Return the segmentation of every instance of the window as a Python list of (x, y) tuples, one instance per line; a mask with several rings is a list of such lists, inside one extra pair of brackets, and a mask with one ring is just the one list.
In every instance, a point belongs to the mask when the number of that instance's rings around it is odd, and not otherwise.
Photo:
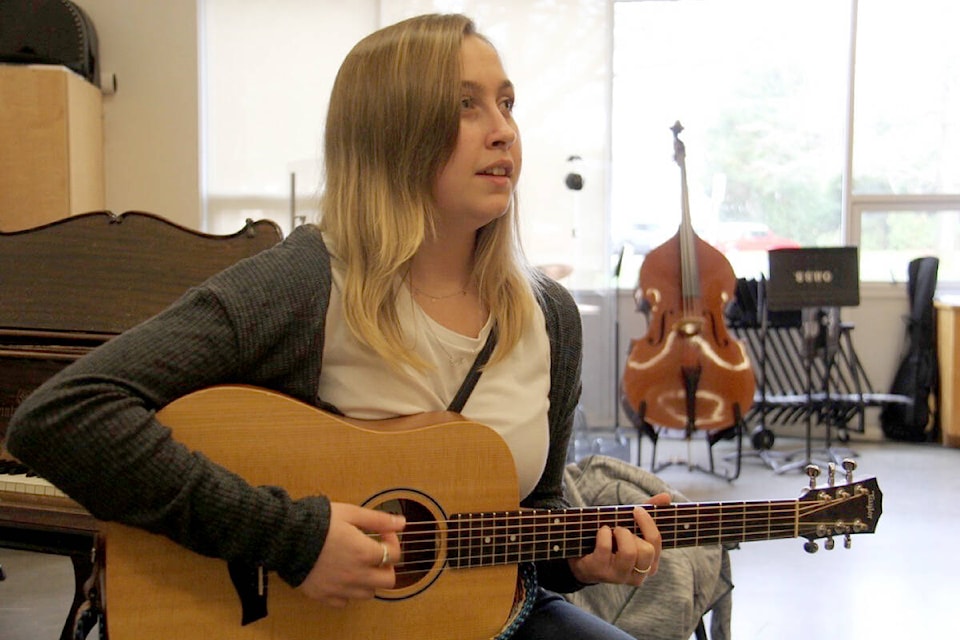
[(768, 248), (860, 244), (863, 280), (905, 281), (907, 261), (924, 254), (941, 256), (940, 280), (960, 281), (960, 267), (947, 257), (959, 250), (956, 222), (960, 189), (960, 43), (952, 32), (960, 16), (960, 6), (950, 0), (791, 1), (748, 0), (615, 2), (611, 221), (615, 249), (624, 248), (621, 286), (632, 287), (645, 251), (630, 239), (637, 236), (664, 238), (674, 233), (681, 213), (679, 172), (672, 160), (670, 124), (679, 119), (683, 123), (692, 220), (699, 235), (724, 251), (739, 276), (755, 277), (766, 271)]
[(956, 37), (956, 25), (960, 19), (960, 5), (949, 0), (924, 0), (907, 4), (889, 0), (872, 0), (858, 3), (852, 176), (851, 223), (861, 249), (861, 275), (864, 280), (904, 281), (909, 260), (928, 254), (940, 257), (939, 282), (960, 282), (960, 264), (955, 257), (960, 249), (960, 41)]
[[(830, 0), (808, 0), (792, 3), (757, 0), (728, 0), (721, 2), (619, 2), (615, 4), (612, 227), (627, 238), (637, 227), (656, 223), (663, 229), (676, 230), (681, 216), (680, 177), (673, 156), (671, 125), (677, 120), (682, 122), (692, 223), (699, 236), (723, 249), (738, 274), (752, 276), (765, 267), (767, 249), (783, 246), (839, 244), (841, 238), (840, 189), (844, 144), (843, 134), (849, 11), (847, 3)], [(626, 246), (622, 285), (631, 286), (642, 256)]]
[(945, 275), (954, 281), (960, 272), (957, 249), (960, 245), (960, 210), (938, 209), (924, 209), (916, 207), (933, 206), (934, 203), (914, 202), (914, 207), (891, 211), (870, 210), (861, 212), (860, 248), (861, 258), (860, 274), (862, 279), (873, 281), (902, 281), (909, 262), (914, 258), (925, 255), (939, 256), (940, 261), (938, 272), (939, 279)]

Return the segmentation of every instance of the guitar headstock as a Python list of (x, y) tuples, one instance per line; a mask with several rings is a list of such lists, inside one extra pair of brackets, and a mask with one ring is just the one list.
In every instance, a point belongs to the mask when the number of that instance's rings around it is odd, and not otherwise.
[(808, 539), (803, 548), (812, 554), (820, 548), (815, 540), (826, 537), (825, 548), (829, 550), (834, 547), (833, 536), (843, 536), (845, 549), (851, 547), (851, 535), (873, 533), (882, 511), (882, 494), (874, 477), (855, 482), (851, 476), (855, 464), (851, 461), (845, 461), (846, 483), (837, 485), (834, 478), (835, 465), (830, 465), (829, 486), (815, 487), (819, 469), (812, 465), (807, 468), (811, 486), (807, 489), (799, 500), (798, 535)]

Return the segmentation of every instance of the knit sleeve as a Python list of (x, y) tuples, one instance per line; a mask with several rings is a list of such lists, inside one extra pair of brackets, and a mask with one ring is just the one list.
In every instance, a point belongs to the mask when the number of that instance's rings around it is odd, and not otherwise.
[[(233, 382), (256, 384), (303, 396), (319, 372), (319, 362), (314, 362), (316, 375), (302, 379), (282, 377), (276, 372), (290, 364), (309, 364), (306, 354), (314, 352), (313, 334), (323, 321), (318, 316), (316, 295), (304, 295), (302, 286), (284, 286), (298, 277), (283, 273), (284, 264), (295, 262), (298, 251), (289, 246), (261, 254), (192, 290), (161, 314), (113, 339), (50, 379), (20, 405), (7, 428), (8, 450), (100, 518), (135, 526), (164, 535), (195, 552), (228, 560), (263, 565), (294, 586), (305, 579), (323, 545), (329, 521), (329, 500), (319, 496), (295, 500), (278, 488), (256, 487), (175, 440), (170, 430), (156, 419), (156, 412), (172, 400), (202, 387)], [(259, 314), (251, 314), (249, 307), (259, 308)]]

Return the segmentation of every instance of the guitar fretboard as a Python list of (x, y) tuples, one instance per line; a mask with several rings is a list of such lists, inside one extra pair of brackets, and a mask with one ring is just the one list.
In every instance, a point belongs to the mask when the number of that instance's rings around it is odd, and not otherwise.
[[(457, 568), (527, 562), (584, 556), (593, 550), (597, 532), (603, 526), (627, 528), (640, 536), (633, 517), (633, 506), (613, 506), (558, 510), (537, 510), (496, 513), (472, 513), (456, 514), (449, 523), (449, 558), (451, 566)], [(664, 548), (673, 548), (797, 537), (800, 533), (801, 508), (817, 510), (817, 503), (803, 505), (799, 500), (677, 504), (664, 506), (642, 505), (652, 516), (661, 534)]]

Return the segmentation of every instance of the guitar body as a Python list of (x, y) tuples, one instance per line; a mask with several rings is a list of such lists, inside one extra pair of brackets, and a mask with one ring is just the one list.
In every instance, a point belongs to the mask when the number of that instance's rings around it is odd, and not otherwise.
[[(396, 565), (397, 584), (371, 600), (350, 602), (344, 609), (332, 609), (309, 600), (274, 576), (268, 576), (266, 616), (242, 626), (243, 607), (225, 562), (192, 553), (165, 538), (113, 523), (104, 523), (102, 603), (110, 640), (304, 640), (308, 639), (355, 640), (446, 638), (487, 640), (498, 635), (514, 610), (519, 563), (579, 557), (591, 552), (600, 526), (629, 527), (638, 536), (632, 505), (530, 510), (519, 508), (517, 479), (512, 454), (497, 432), (453, 413), (441, 412), (375, 422), (348, 421), (271, 391), (241, 386), (223, 386), (199, 391), (171, 403), (157, 415), (179, 441), (245, 478), (250, 484), (281, 486), (294, 498), (323, 493), (331, 499), (404, 514), (408, 523), (400, 536), (401, 556)], [(793, 537), (826, 538), (873, 532), (882, 510), (882, 495), (874, 478), (853, 484), (851, 460), (846, 484), (806, 490), (801, 500), (645, 505), (661, 533), (664, 549)]]
[(446, 567), (443, 523), (449, 514), (461, 511), (502, 511), (518, 509), (518, 489), (512, 454), (496, 432), (453, 413), (428, 414), (378, 423), (353, 423), (270, 391), (239, 386), (210, 388), (181, 398), (160, 411), (159, 417), (179, 441), (255, 484), (283, 486), (294, 498), (324, 493), (332, 500), (388, 509), (400, 503), (442, 524), (425, 571), (370, 601), (353, 602), (340, 611), (309, 600), (274, 575), (269, 575), (267, 617), (242, 627), (240, 602), (224, 561), (194, 554), (162, 537), (114, 523), (106, 523), (104, 606), (111, 640), (270, 639), (485, 638), (496, 636), (512, 611), (518, 572), (516, 564), (460, 569)]

